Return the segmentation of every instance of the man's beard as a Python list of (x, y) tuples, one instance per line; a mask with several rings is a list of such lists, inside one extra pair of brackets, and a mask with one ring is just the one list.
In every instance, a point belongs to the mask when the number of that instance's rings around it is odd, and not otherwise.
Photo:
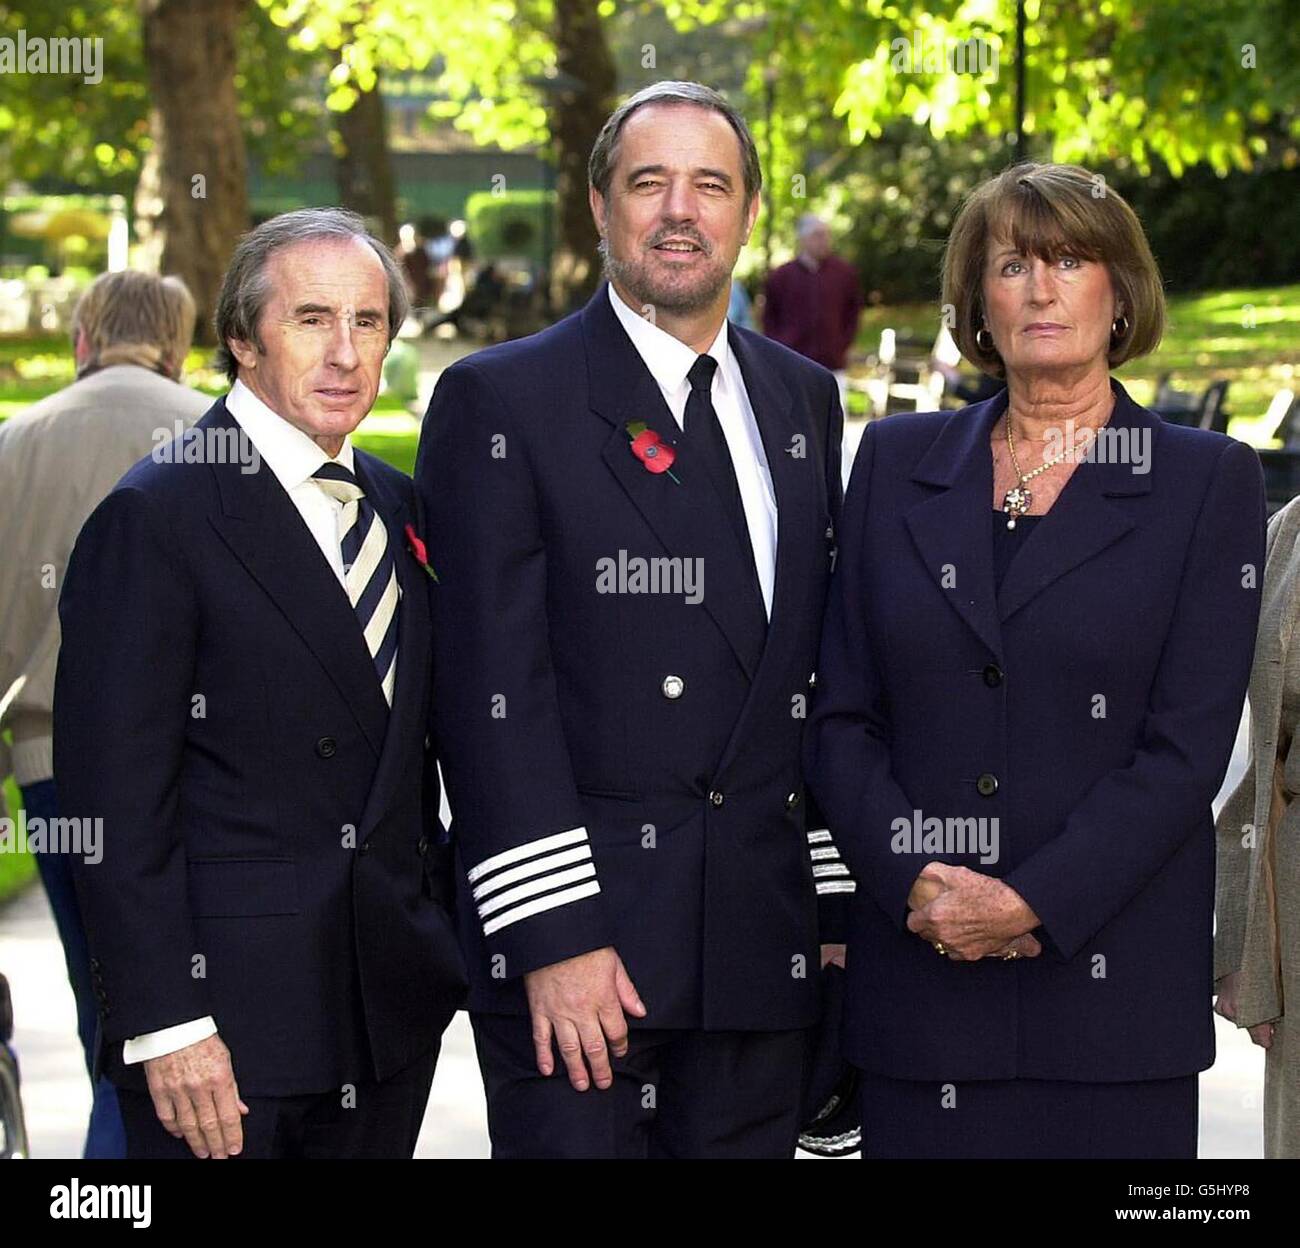
[[(679, 314), (698, 312), (712, 305), (731, 283), (731, 270), (720, 266), (711, 266), (702, 273), (677, 275), (653, 271), (649, 260), (627, 260), (614, 257), (605, 238), (601, 238), (598, 247), (605, 277), (625, 290), (638, 305), (648, 305), (658, 310)], [(714, 253), (700, 238), (691, 238), (711, 259)], [(689, 233), (674, 231), (663, 236), (691, 237)]]

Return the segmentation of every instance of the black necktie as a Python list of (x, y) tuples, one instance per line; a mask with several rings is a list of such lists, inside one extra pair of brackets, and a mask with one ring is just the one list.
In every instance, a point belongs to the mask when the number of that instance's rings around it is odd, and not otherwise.
[(685, 408), (684, 429), (689, 450), (702, 460), (722, 501), (752, 574), (754, 587), (762, 600), (748, 527), (734, 466), (727, 443), (711, 399), (711, 386), (718, 362), (708, 354), (700, 354), (688, 372), (691, 391)]

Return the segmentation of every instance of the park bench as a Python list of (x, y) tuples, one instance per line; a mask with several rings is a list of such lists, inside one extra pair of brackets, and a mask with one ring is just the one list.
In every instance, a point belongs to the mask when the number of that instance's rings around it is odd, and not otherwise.
[(1199, 397), (1191, 393), (1175, 389), (1170, 382), (1171, 373), (1164, 373), (1158, 378), (1156, 395), (1150, 409), (1168, 422), (1226, 433), (1230, 417), (1225, 405), (1229, 382), (1225, 379), (1214, 380)]

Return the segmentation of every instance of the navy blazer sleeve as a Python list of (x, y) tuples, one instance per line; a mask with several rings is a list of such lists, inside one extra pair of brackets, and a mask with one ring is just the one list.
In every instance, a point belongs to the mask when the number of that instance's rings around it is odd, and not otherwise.
[(70, 857), (92, 955), (102, 964), (103, 986), (111, 1008), (102, 1020), (105, 1041), (118, 1041), (212, 1014), (190, 912), (184, 839), (179, 824), (180, 766), (192, 696), (197, 607), (185, 559), (158, 504), (140, 489), (118, 488), (90, 516), (74, 548), (59, 605), (62, 635), (54, 702), (55, 771), (61, 812), (70, 817), (103, 818), (101, 862)]
[(1034, 910), (1058, 952), (1068, 960), (1144, 886), (1196, 828), (1204, 823), (1229, 761), (1247, 687), (1258, 615), (1265, 546), (1265, 511), (1262, 468), (1251, 447), (1232, 441), (1222, 451), (1204, 498), (1184, 566), (1180, 595), (1149, 701), (1142, 740), (1130, 764), (1101, 778), (1071, 815), (1063, 831), (1004, 878)]
[[(908, 895), (919, 871), (915, 858), (890, 852), (890, 829), (894, 819), (910, 820), (914, 806), (891, 774), (889, 721), (882, 678), (864, 610), (863, 541), (874, 454), (874, 427), (868, 424), (857, 453), (844, 506), (839, 545), (820, 650), (817, 697), (805, 741), (805, 772), (832, 833), (853, 875), (900, 930), (905, 928)], [(853, 785), (844, 785), (842, 777), (854, 777)]]
[(599, 864), (593, 857), (560, 716), (548, 631), (547, 569), (540, 511), (527, 448), (516, 418), (480, 367), (461, 361), (442, 374), (426, 416), (415, 478), (429, 526), (429, 553), (440, 582), (433, 588), (435, 651), (434, 721), (452, 816), (452, 834), (489, 951), (506, 979), (614, 943), (600, 895)]

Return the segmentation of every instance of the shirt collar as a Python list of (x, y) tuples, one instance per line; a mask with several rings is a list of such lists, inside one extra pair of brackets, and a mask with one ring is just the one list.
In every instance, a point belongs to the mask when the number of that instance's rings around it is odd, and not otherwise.
[[(240, 381), (236, 380), (225, 398), (227, 410), (252, 441), (261, 458), (270, 468), (287, 492), (311, 478), (318, 468), (330, 460), (322, 448), (306, 434), (278, 415)], [(345, 437), (342, 447), (334, 462), (355, 473), (354, 453), (349, 437)]]
[[(617, 293), (612, 283), (607, 283), (609, 297), (618, 318), (653, 377), (665, 393), (678, 393), (686, 383), (689, 371), (697, 359), (697, 352), (631, 309)], [(725, 317), (707, 353), (719, 363), (714, 379), (724, 384), (730, 363), (730, 350), (728, 338), (728, 323)]]

